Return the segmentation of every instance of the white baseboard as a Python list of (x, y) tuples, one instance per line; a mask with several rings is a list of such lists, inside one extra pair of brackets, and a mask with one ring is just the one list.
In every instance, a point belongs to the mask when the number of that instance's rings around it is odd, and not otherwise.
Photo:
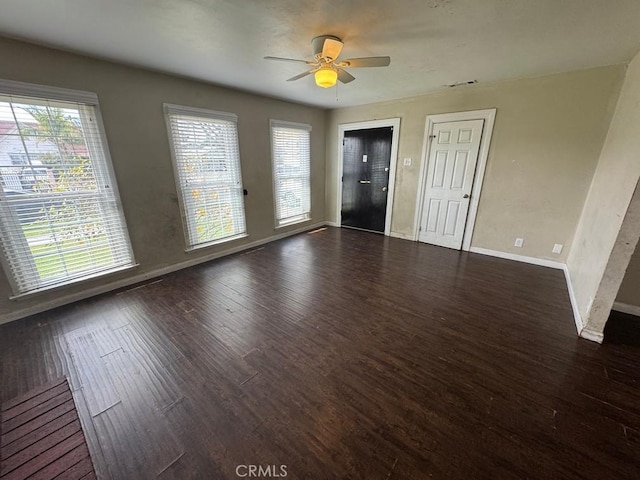
[[(413, 235), (404, 234), (396, 232), (390, 232), (389, 235), (390, 237), (408, 240), (414, 241), (414, 239)], [(330, 221), (326, 221), (325, 225), (333, 227), (337, 227), (340, 228), (341, 226), (339, 223)]]
[(389, 236), (395, 238), (397, 238), (407, 240), (414, 241), (414, 236), (411, 234), (405, 234), (397, 232), (390, 232)]
[(144, 273), (112, 282), (79, 292), (62, 296), (58, 298), (29, 307), (12, 311), (8, 314), (0, 315), (0, 325), (71, 303), (88, 298), (174, 272), (186, 268), (210, 261), (218, 258), (254, 248), (265, 244), (321, 227), (325, 226), (327, 222), (320, 222), (315, 224), (303, 226), (297, 229), (275, 235), (259, 240), (238, 246), (219, 252), (163, 267)]
[(572, 283), (569, 270), (567, 265), (563, 264), (563, 269), (569, 295), (575, 323), (578, 334), (580, 335), (584, 328), (584, 323), (578, 308), (577, 300), (575, 294)]
[(541, 259), (534, 257), (529, 257), (510, 253), (475, 247), (471, 247), (469, 251), (472, 253), (477, 253), (490, 256), (536, 265), (557, 269), (564, 269), (564, 263), (545, 259)]
[(612, 309), (619, 312), (640, 317), (640, 307), (638, 306), (628, 304), (620, 302), (614, 302)]
[(604, 337), (603, 333), (601, 332), (595, 332), (586, 328), (584, 328), (580, 333), (580, 337), (600, 344), (603, 343)]
[(524, 256), (503, 252), (491, 250), (475, 247), (471, 247), (469, 252), (482, 254), (525, 263), (563, 270), (568, 291), (575, 324), (578, 335), (584, 338), (601, 343), (604, 335), (591, 331), (584, 328), (584, 324), (578, 308), (578, 306), (567, 265), (563, 263), (550, 260)]

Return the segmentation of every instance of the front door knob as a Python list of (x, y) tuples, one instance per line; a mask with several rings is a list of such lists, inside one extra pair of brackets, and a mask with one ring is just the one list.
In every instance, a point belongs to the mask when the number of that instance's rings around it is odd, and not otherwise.
[(463, 197), (465, 199), (470, 198), (470, 195), (468, 194), (464, 194)]

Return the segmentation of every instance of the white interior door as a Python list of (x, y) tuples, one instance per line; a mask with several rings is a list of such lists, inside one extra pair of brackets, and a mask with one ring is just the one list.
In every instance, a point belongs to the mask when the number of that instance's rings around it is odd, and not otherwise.
[(434, 124), (432, 139), (429, 151), (424, 199), (418, 239), (423, 242), (461, 250), (465, 228), (483, 128), (484, 120), (469, 120)]

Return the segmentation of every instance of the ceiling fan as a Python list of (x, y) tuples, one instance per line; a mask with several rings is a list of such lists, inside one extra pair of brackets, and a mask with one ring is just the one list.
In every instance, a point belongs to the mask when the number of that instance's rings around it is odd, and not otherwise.
[(338, 80), (346, 84), (356, 79), (343, 68), (384, 67), (390, 65), (390, 57), (388, 56), (354, 58), (340, 61), (337, 61), (344, 45), (340, 38), (330, 35), (324, 35), (313, 38), (312, 43), (313, 61), (270, 56), (263, 57), (268, 60), (273, 60), (303, 63), (312, 67), (311, 69), (293, 77), (286, 81), (294, 81), (314, 73), (315, 80), (317, 85), (324, 88), (328, 88), (334, 86)]

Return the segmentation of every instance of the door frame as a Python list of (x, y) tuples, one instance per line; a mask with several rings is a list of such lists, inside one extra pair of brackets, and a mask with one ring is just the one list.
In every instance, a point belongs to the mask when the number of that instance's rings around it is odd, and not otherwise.
[(462, 250), (469, 251), (473, 234), (488, 156), (496, 113), (496, 108), (489, 109), (439, 114), (427, 115), (424, 134), (416, 208), (414, 216), (414, 222), (413, 237), (414, 241), (418, 241), (419, 233), (419, 226), (422, 219), (424, 198), (426, 189), (426, 176), (428, 172), (427, 165), (433, 132), (435, 124), (471, 120), (484, 120), (482, 135), (472, 187), (472, 193), (463, 237)]
[(337, 226), (341, 227), (342, 193), (342, 182), (344, 162), (343, 155), (343, 144), (345, 132), (356, 130), (364, 130), (385, 127), (393, 127), (392, 137), (389, 180), (387, 195), (387, 202), (384, 235), (389, 236), (391, 232), (391, 223), (395, 183), (397, 160), (400, 123), (400, 117), (386, 119), (342, 124), (338, 126), (339, 130), (338, 137), (338, 148), (337, 191), (337, 213), (336, 217), (337, 221)]

